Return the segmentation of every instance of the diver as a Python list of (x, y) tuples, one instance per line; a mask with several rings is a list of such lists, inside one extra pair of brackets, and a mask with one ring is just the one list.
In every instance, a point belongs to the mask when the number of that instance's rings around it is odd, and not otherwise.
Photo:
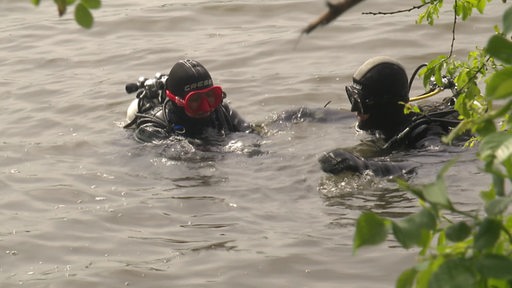
[(126, 93), (137, 92), (137, 96), (127, 109), (127, 123), (123, 128), (135, 128), (134, 136), (138, 141), (146, 143), (151, 142), (156, 142), (168, 139), (173, 136), (181, 136), (186, 138), (201, 139), (210, 135), (214, 135), (222, 137), (233, 132), (250, 132), (252, 128), (236, 111), (231, 108), (225, 100), (226, 94), (221, 86), (214, 85), (211, 75), (204, 66), (196, 60), (179, 60), (171, 69), (168, 75), (156, 74), (154, 79), (139, 78), (138, 83), (130, 83), (126, 85)]
[[(442, 137), (446, 135), (460, 122), (458, 113), (453, 107), (456, 95), (446, 98), (434, 105), (419, 107), (419, 112), (414, 110), (406, 113), (404, 109), (406, 104), (410, 102), (409, 93), (414, 75), (409, 82), (405, 68), (394, 59), (382, 55), (368, 60), (353, 74), (353, 83), (345, 87), (346, 93), (351, 104), (351, 112), (356, 112), (358, 121), (356, 129), (364, 131), (371, 135), (370, 140), (348, 148), (339, 148), (325, 153), (318, 159), (323, 171), (332, 174), (338, 174), (346, 171), (361, 174), (368, 170), (380, 177), (404, 175), (414, 172), (415, 166), (405, 162), (392, 162), (384, 158), (395, 151), (415, 149), (426, 149), (442, 146)], [(456, 90), (455, 84), (447, 78), (443, 81), (446, 87), (432, 87), (431, 91), (450, 88), (452, 92)], [(422, 66), (415, 70), (415, 74)]]

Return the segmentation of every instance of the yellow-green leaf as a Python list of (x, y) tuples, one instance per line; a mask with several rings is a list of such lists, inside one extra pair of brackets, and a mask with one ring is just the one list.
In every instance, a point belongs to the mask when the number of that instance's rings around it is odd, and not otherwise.
[(88, 29), (92, 27), (93, 23), (93, 17), (91, 13), (87, 7), (81, 3), (78, 3), (75, 8), (75, 19), (79, 25), (83, 27)]
[(85, 5), (87, 8), (92, 9), (99, 9), (101, 6), (101, 0), (81, 0), (81, 3)]

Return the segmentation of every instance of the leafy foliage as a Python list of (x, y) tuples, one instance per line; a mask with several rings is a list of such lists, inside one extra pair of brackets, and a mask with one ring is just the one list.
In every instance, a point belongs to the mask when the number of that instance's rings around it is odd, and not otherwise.
[[(402, 288), (415, 287), (512, 287), (512, 215), (506, 213), (512, 202), (512, 194), (505, 189), (512, 181), (512, 137), (511, 133), (512, 93), (512, 42), (508, 38), (512, 31), (512, 6), (503, 14), (502, 33), (496, 28), (496, 34), (491, 36), (485, 48), (472, 51), (464, 61), (458, 61), (449, 56), (441, 56), (432, 60), (422, 72), (425, 88), (432, 78), (441, 86), (444, 75), (449, 75), (457, 84), (456, 109), (460, 112), (463, 121), (445, 140), (449, 141), (464, 131), (469, 130), (475, 134), (480, 142), (477, 156), (483, 163), (484, 170), (493, 178), (489, 190), (481, 192), (485, 215), (474, 212), (464, 212), (455, 207), (450, 200), (444, 180), (444, 175), (454, 161), (444, 166), (433, 183), (421, 185), (413, 185), (402, 180), (397, 180), (399, 185), (413, 194), (420, 200), (421, 210), (400, 220), (388, 219), (368, 211), (364, 213), (358, 218), (354, 240), (354, 251), (366, 245), (374, 245), (384, 242), (386, 238), (383, 231), (393, 235), (400, 245), (406, 249), (416, 247), (420, 248), (418, 264), (403, 271), (396, 281), (396, 287)], [(474, 9), (483, 14), (488, 0), (457, 0), (452, 8), (455, 14), (464, 20), (471, 16)], [(425, 20), (432, 25), (439, 14), (443, 1), (439, 0), (428, 1), (420, 0), (428, 6), (418, 19), (418, 24)], [(479, 87), (485, 82), (485, 91)]]
[[(75, 6), (76, 0), (54, 0), (57, 7), (58, 13), (61, 18), (67, 11), (67, 7), (75, 5), (74, 15), (75, 21), (82, 27), (88, 29), (92, 27), (94, 22), (94, 19), (90, 10), (93, 9), (99, 9), (101, 6), (101, 0), (80, 0)], [(30, 0), (35, 6), (39, 6), (41, 0)]]

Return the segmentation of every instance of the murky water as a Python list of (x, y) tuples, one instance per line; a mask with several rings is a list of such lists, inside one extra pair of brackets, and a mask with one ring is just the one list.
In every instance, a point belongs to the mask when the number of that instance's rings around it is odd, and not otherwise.
[[(250, 122), (268, 122), (279, 112), (301, 106), (319, 108), (331, 100), (330, 108), (348, 108), (343, 87), (357, 67), (371, 56), (387, 55), (400, 59), (410, 74), (418, 65), (441, 53), (449, 53), (452, 16), (445, 13), (435, 27), (414, 25), (416, 12), (387, 16), (361, 16), (362, 11), (385, 11), (410, 7), (397, 0), (380, 0), (364, 2), (330, 25), (298, 40), (300, 29), (325, 11), (324, 1), (256, 0), (236, 1), (105, 1), (102, 10), (94, 11), (95, 27), (89, 32), (78, 27), (69, 14), (59, 20), (53, 1), (45, 1), (36, 9), (27, 1), (0, 1), (0, 52), (2, 97), (0, 163), (0, 287), (392, 287), (399, 272), (414, 263), (415, 251), (400, 250), (393, 241), (352, 254), (353, 222), (362, 211), (371, 210), (390, 217), (401, 217), (417, 209), (416, 200), (385, 180), (368, 177), (348, 179), (323, 175), (316, 160), (320, 153), (336, 147), (353, 145), (359, 141), (353, 131), (354, 118), (347, 112), (342, 121), (286, 123), (275, 127), (276, 131), (265, 138), (233, 134), (233, 142), (218, 151), (193, 151), (181, 158), (175, 156), (190, 148), (170, 145), (142, 145), (134, 140), (130, 132), (122, 129), (126, 109), (133, 96), (124, 94), (124, 83), (159, 72), (167, 72), (178, 59), (193, 57), (207, 66), (216, 82), (225, 88), (232, 106)], [(462, 209), (478, 208), (478, 191), (486, 187), (487, 177), (479, 172), (473, 151), (442, 151), (408, 155), (422, 166), (411, 182), (422, 183), (432, 180), (445, 160), (459, 155), (459, 163), (448, 173), (451, 196)], [(505, 5), (493, 1), (487, 13), (459, 26), (454, 54), (462, 58), (467, 50), (484, 45)], [(418, 82), (414, 92), (422, 90)]]

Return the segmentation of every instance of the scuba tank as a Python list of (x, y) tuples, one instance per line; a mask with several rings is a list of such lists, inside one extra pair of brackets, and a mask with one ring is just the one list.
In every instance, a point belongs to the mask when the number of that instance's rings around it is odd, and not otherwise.
[[(164, 93), (166, 76), (158, 72), (152, 80), (141, 76), (136, 83), (126, 83), (125, 88), (128, 95), (137, 91), (136, 97), (127, 108), (126, 115), (127, 124), (125, 124), (124, 128), (128, 128), (134, 125), (138, 121), (140, 117), (147, 117), (143, 114), (161, 107), (166, 98)], [(152, 116), (156, 118), (156, 115)]]
[(139, 113), (139, 98), (134, 98), (136, 99), (133, 99), (129, 106), (127, 110), (126, 117), (127, 122), (132, 122), (136, 118), (136, 114)]

